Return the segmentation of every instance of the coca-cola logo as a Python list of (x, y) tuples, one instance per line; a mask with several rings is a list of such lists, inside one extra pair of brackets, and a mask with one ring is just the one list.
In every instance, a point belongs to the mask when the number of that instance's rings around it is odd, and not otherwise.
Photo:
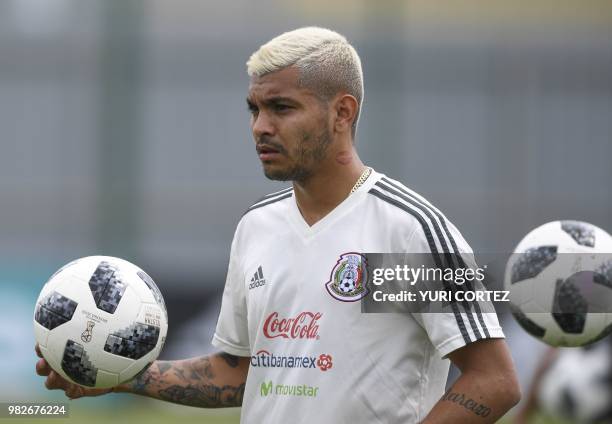
[(279, 318), (278, 312), (273, 312), (265, 320), (263, 328), (263, 333), (265, 337), (270, 338), (299, 339), (319, 339), (318, 331), (319, 329), (318, 320), (322, 317), (322, 313), (304, 312), (299, 313), (295, 318)]

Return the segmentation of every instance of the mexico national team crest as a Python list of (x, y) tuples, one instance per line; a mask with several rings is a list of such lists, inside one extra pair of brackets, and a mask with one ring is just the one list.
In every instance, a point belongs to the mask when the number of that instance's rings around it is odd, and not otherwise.
[(366, 296), (368, 292), (367, 284), (367, 276), (366, 261), (365, 257), (358, 253), (352, 252), (342, 254), (331, 272), (330, 279), (326, 284), (326, 288), (330, 295), (337, 300), (351, 302), (359, 300)]

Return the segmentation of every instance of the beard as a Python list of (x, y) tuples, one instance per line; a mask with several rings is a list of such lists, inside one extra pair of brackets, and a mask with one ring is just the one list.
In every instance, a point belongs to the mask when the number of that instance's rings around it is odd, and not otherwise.
[(304, 131), (300, 134), (300, 140), (296, 148), (289, 154), (285, 148), (276, 143), (264, 139), (260, 140), (260, 144), (265, 144), (277, 149), (280, 153), (289, 158), (293, 158), (294, 162), (290, 166), (283, 168), (267, 168), (264, 163), (264, 174), (268, 179), (276, 181), (290, 181), (303, 182), (311, 177), (315, 171), (319, 163), (325, 158), (327, 150), (332, 141), (331, 132), (326, 121), (321, 126), (322, 130), (319, 134), (315, 134)]

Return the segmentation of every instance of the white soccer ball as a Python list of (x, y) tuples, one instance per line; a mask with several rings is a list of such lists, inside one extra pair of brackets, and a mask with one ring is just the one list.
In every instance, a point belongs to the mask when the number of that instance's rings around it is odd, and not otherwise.
[(505, 288), (510, 291), (510, 308), (517, 321), (527, 332), (552, 346), (582, 346), (597, 341), (612, 331), (612, 237), (602, 229), (588, 223), (577, 221), (555, 221), (543, 225), (533, 230), (519, 243), (507, 264), (505, 275)]
[(544, 372), (536, 393), (539, 406), (545, 414), (556, 421), (570, 422), (576, 424), (583, 424), (608, 423), (612, 422), (612, 406), (610, 402), (612, 395), (612, 343), (601, 342), (586, 348), (570, 349), (558, 349), (556, 358)]
[(129, 262), (118, 258), (103, 256), (92, 256), (75, 260), (61, 268), (44, 285), (37, 301), (34, 316), (34, 334), (44, 358), (54, 370), (68, 380), (85, 387), (107, 388), (115, 386), (131, 379), (153, 362), (158, 356), (166, 339), (167, 329), (167, 313), (162, 295), (153, 281), (143, 270)]

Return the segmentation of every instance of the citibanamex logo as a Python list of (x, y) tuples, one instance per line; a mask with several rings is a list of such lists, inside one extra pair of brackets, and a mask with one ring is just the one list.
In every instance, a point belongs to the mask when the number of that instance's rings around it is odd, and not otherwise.
[(279, 319), (279, 314), (274, 312), (265, 319), (263, 330), (264, 336), (268, 338), (301, 339), (319, 339), (318, 331), (319, 329), (318, 320), (322, 317), (322, 313), (304, 312), (299, 313), (296, 318), (283, 318)]
[(331, 368), (332, 368), (333, 365), (332, 360), (332, 356), (328, 354), (321, 354), (318, 359), (317, 362), (317, 367), (319, 367), (321, 371), (326, 371)]

